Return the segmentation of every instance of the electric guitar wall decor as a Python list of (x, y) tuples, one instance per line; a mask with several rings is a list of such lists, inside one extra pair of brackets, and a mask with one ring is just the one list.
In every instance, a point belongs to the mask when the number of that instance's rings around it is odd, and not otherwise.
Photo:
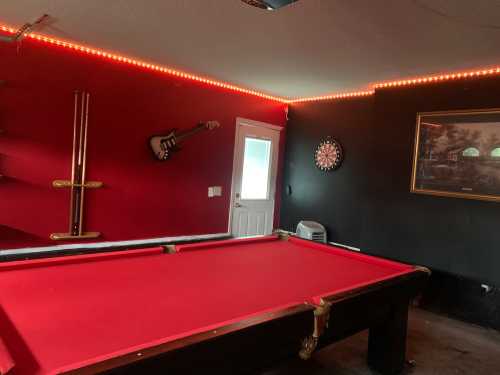
[(174, 130), (170, 131), (167, 135), (159, 136), (152, 136), (149, 141), (150, 146), (156, 158), (161, 161), (169, 160), (172, 152), (179, 150), (178, 143), (182, 140), (204, 130), (211, 130), (220, 127), (220, 123), (216, 121), (206, 121), (208, 122), (200, 123), (191, 129), (181, 132)]

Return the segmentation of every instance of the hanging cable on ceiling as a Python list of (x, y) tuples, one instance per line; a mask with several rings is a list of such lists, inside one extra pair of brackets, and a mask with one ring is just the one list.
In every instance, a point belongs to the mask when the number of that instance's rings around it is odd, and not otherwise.
[(27, 23), (22, 26), (12, 35), (7, 36), (3, 35), (0, 35), (0, 41), (11, 43), (15, 43), (19, 42), (29, 33), (35, 28), (45, 22), (49, 19), (49, 15), (44, 14), (32, 23)]

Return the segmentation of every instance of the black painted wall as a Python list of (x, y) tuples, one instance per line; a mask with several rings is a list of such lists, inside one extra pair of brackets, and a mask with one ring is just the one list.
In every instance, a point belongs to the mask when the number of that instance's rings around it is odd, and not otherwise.
[[(287, 138), (282, 202), (280, 220), (282, 229), (294, 230), (298, 221), (306, 219), (319, 221), (327, 227), (329, 240), (361, 248), (365, 252), (410, 263), (425, 265), (432, 269), (500, 286), (500, 203), (412, 194), (409, 190), (416, 118), (417, 112), (444, 110), (494, 108), (500, 107), (500, 79), (494, 78), (479, 79), (401, 88), (380, 89), (373, 97), (294, 104), (290, 108)], [(319, 171), (314, 165), (313, 152), (319, 141), (330, 134), (340, 141), (345, 151), (345, 162), (339, 170), (327, 173)]]
[(439, 314), (446, 315), (464, 321), (480, 325), (500, 331), (500, 290), (496, 288), (488, 290), (480, 283), (458, 276), (442, 272), (434, 271), (431, 276), (430, 280), (419, 301), (419, 307), (435, 312)]

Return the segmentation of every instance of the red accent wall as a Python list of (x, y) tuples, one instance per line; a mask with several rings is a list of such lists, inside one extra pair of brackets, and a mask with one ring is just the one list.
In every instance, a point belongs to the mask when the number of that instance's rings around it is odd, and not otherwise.
[[(87, 191), (85, 230), (102, 232), (101, 241), (135, 239), (194, 234), (227, 232), (236, 116), (283, 126), (286, 122), (283, 104), (141, 69), (26, 40), (18, 52), (14, 45), (0, 44), (0, 80), (6, 81), (0, 88), (0, 129), (6, 130), (0, 137), (0, 188), (0, 249), (60, 244), (48, 239), (52, 232), (66, 232), (68, 227), (69, 189), (52, 189), (51, 184), (54, 179), (69, 179), (71, 170), (73, 111), (73, 93), (76, 88), (91, 92), (88, 137), (88, 180), (104, 181), (105, 188)], [(221, 128), (195, 136), (186, 141), (170, 161), (160, 162), (154, 159), (147, 145), (148, 138), (153, 134), (165, 134), (170, 128), (188, 129), (203, 120), (219, 120)], [(208, 199), (207, 188), (216, 185), (222, 186), (224, 196)]]

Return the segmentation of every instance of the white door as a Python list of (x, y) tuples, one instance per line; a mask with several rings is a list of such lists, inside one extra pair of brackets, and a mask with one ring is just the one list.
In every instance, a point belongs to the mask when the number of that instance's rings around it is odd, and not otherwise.
[(280, 127), (254, 121), (238, 118), (237, 123), (233, 172), (231, 207), (231, 235), (238, 237), (271, 234), (273, 229), (276, 184), (280, 131)]

